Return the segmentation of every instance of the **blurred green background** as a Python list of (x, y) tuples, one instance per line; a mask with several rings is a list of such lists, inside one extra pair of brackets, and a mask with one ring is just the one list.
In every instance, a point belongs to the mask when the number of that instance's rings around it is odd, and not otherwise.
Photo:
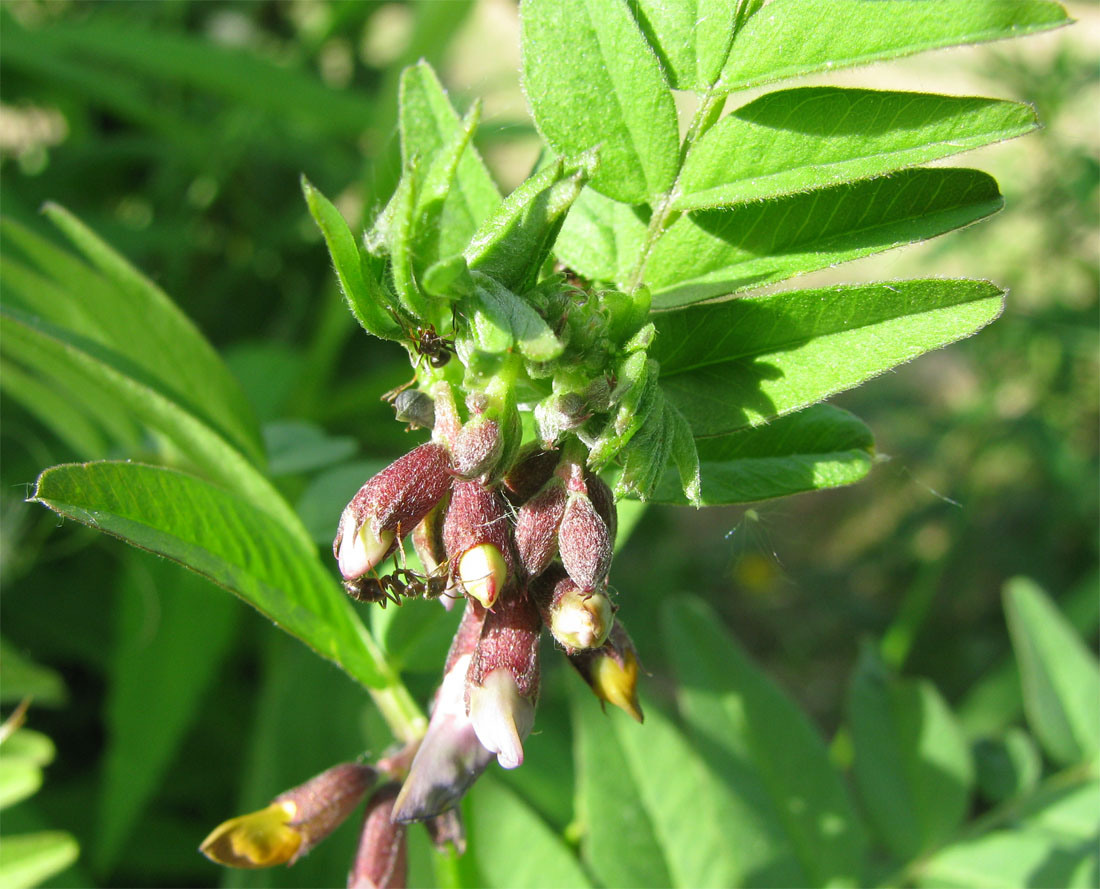
[[(926, 56), (816, 81), (985, 95), (1034, 102), (1045, 128), (1033, 136), (966, 156), (963, 163), (992, 171), (1006, 196), (1006, 209), (990, 222), (921, 246), (796, 280), (789, 286), (934, 274), (988, 278), (1010, 289), (1005, 316), (973, 339), (919, 360), (835, 400), (870, 422), (883, 458), (869, 480), (853, 488), (738, 509), (648, 509), (611, 572), (625, 616), (659, 696), (666, 683), (655, 622), (658, 598), (682, 590), (705, 596), (766, 670), (800, 701), (829, 738), (839, 723), (844, 689), (862, 637), (880, 639), (883, 656), (903, 672), (932, 678), (975, 736), (1019, 720), (1019, 704), (1002, 682), (1009, 646), (999, 596), (1006, 578), (1027, 574), (1050, 592), (1092, 645), (1097, 635), (1098, 412), (1100, 9), (1070, 2), (1076, 26), (1029, 40)], [(486, 100), (479, 147), (505, 190), (525, 176), (538, 147), (518, 86), (518, 29), (514, 2), (42, 2), (11, 0), (0, 5), (0, 192), (3, 213), (52, 237), (36, 208), (51, 199), (71, 209), (175, 298), (228, 360), (264, 422), (272, 455), (312, 434), (319, 442), (312, 461), (283, 461), (277, 480), (323, 543), (351, 489), (413, 441), (377, 396), (409, 376), (403, 351), (362, 335), (339, 299), (326, 251), (301, 199), (298, 177), (303, 172), (353, 220), (365, 220), (384, 203), (396, 180), (395, 93), (399, 68), (423, 56), (438, 68), (459, 107)], [(55, 671), (64, 684), (43, 686), (28, 723), (54, 738), (59, 754), (39, 795), (4, 814), (4, 833), (50, 825), (74, 832), (83, 847), (78, 865), (51, 881), (56, 885), (318, 885), (341, 880), (354, 836), (345, 830), (291, 871), (226, 875), (195, 852), (209, 828), (341, 759), (386, 747), (386, 732), (355, 685), (249, 609), (199, 578), (21, 502), (41, 468), (94, 456), (52, 436), (37, 419), (32, 382), (4, 366), (0, 470), (2, 630), (6, 648)], [(528, 764), (506, 778), (556, 828), (570, 823), (572, 772), (564, 674), (555, 662), (548, 674)], [(416, 693), (425, 698), (436, 681), (454, 619), (439, 612), (429, 620), (390, 610), (375, 622)]]

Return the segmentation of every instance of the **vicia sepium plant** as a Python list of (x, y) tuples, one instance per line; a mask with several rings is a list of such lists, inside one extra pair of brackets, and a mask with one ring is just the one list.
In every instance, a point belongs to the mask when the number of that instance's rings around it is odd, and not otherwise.
[[(978, 170), (926, 165), (965, 150), (1024, 134), (1037, 125), (1030, 107), (992, 99), (819, 85), (776, 89), (741, 103), (737, 93), (792, 78), (1056, 27), (1067, 19), (1057, 2), (952, 0), (522, 0), (523, 86), (545, 149), (527, 180), (503, 197), (475, 147), (480, 107), (459, 115), (428, 63), (413, 64), (401, 76), (399, 103), (402, 174), (395, 192), (365, 231), (353, 231), (332, 203), (304, 180), (305, 199), (327, 243), (347, 305), (367, 334), (407, 348), (413, 377), (391, 394), (399, 421), (430, 430), (430, 438), (367, 481), (338, 517), (333, 551), (345, 598), (293, 512), (263, 474), (263, 449), (234, 385), (205, 343), (161, 294), (63, 210), (48, 212), (89, 261), (62, 268), (106, 301), (65, 313), (34, 295), (34, 275), (57, 275), (57, 250), (15, 226), (7, 234), (40, 271), (8, 274), (20, 294), (8, 315), (4, 344), (18, 361), (63, 382), (82, 377), (171, 444), (172, 468), (109, 462), (57, 467), (42, 474), (34, 498), (55, 510), (187, 564), (241, 595), (367, 685), (402, 746), (372, 766), (339, 766), (213, 832), (203, 851), (227, 865), (259, 866), (292, 861), (317, 843), (380, 780), (369, 805), (351, 885), (401, 885), (406, 821), (425, 820), (438, 842), (463, 845), (455, 805), (494, 758), (507, 769), (521, 765), (539, 694), (539, 639), (545, 629), (597, 695), (641, 720), (638, 655), (618, 616), (636, 606), (609, 588), (618, 498), (700, 506), (748, 502), (856, 482), (875, 462), (874, 439), (861, 421), (823, 400), (928, 351), (970, 335), (999, 316), (1003, 293), (988, 281), (927, 278), (752, 294), (798, 275), (943, 234), (986, 218), (1002, 206), (996, 181)], [(384, 604), (420, 596), (464, 609), (426, 722), (350, 602)], [(133, 338), (130, 327), (156, 318), (149, 336)]]

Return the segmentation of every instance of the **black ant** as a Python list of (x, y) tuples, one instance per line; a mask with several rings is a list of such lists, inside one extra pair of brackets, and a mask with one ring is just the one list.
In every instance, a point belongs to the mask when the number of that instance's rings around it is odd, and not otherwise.
[[(442, 336), (436, 332), (434, 326), (430, 325), (426, 327), (404, 328), (406, 338), (410, 340), (418, 357), (414, 367), (419, 367), (420, 360), (426, 358), (431, 366), (438, 369), (447, 365), (455, 351), (454, 340)], [(412, 379), (381, 396), (385, 401), (393, 403), (398, 395), (416, 383), (415, 374)]]
[(420, 574), (404, 567), (397, 567), (390, 574), (380, 577), (364, 576), (354, 580), (344, 581), (344, 589), (351, 598), (359, 602), (376, 603), (384, 607), (390, 602), (400, 606), (403, 598), (415, 598), (436, 599), (445, 594), (450, 584), (448, 562), (444, 561), (426, 574)]
[(417, 327), (410, 338), (414, 343), (414, 348), (419, 355), (427, 358), (430, 365), (434, 368), (441, 368), (447, 365), (455, 351), (455, 340), (441, 337), (430, 324), (427, 328)]

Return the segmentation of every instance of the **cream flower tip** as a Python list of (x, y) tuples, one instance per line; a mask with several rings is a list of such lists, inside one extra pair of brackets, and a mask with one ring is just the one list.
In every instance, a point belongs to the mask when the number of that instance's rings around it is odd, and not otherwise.
[(384, 531), (376, 537), (372, 532), (369, 521), (364, 523), (357, 531), (355, 516), (349, 510), (345, 514), (341, 524), (341, 541), (337, 557), (338, 564), (342, 577), (346, 580), (353, 580), (362, 576), (385, 558), (394, 540), (394, 532)]
[(495, 603), (507, 579), (507, 564), (499, 549), (494, 544), (484, 543), (473, 547), (463, 554), (458, 564), (458, 576), (467, 594), (478, 601), (486, 608), (491, 608)]
[(499, 668), (485, 677), (483, 685), (470, 687), (470, 718), (479, 741), (489, 751), (497, 754), (498, 763), (504, 768), (513, 769), (522, 764), (524, 756), (522, 743), (533, 727), (534, 717), (534, 704), (520, 695), (515, 679), (506, 668)]
[(613, 616), (610, 600), (604, 593), (584, 593), (576, 590), (563, 597), (557, 608), (553, 612), (550, 629), (556, 640), (570, 650), (586, 650), (600, 647), (606, 639), (610, 630)]

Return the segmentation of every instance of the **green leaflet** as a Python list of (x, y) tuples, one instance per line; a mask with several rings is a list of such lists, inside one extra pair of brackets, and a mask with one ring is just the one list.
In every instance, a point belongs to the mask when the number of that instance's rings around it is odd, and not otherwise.
[(951, 838), (967, 814), (974, 774), (969, 749), (956, 720), (936, 688), (926, 681), (891, 677), (867, 644), (851, 681), (848, 700), (848, 717), (854, 749), (854, 774), (871, 822), (894, 855), (903, 862), (935, 849)]
[(388, 310), (389, 301), (381, 283), (366, 267), (359, 246), (339, 210), (303, 176), (301, 184), (310, 212), (324, 236), (346, 303), (360, 325), (369, 333), (382, 338), (391, 338), (400, 332), (400, 327)]
[(262, 466), (264, 459), (257, 422), (238, 384), (208, 341), (166, 294), (68, 211), (51, 203), (44, 211), (81, 254), (84, 262), (13, 222), (3, 222), (4, 241), (23, 253), (54, 285), (47, 296), (26, 295), (33, 313), (105, 344), (154, 380), (176, 400), (189, 402), (193, 411), (257, 465)]
[(554, 255), (579, 275), (594, 281), (609, 282), (624, 288), (637, 262), (646, 234), (647, 220), (640, 215), (646, 208), (634, 207), (603, 196), (589, 186), (582, 190), (566, 218), (553, 249)]
[(125, 406), (127, 412), (151, 428), (163, 433), (196, 468), (209, 478), (247, 498), (279, 523), (288, 533), (301, 542), (308, 541), (308, 536), (290, 507), (264, 475), (238, 451), (194, 414), (188, 404), (176, 402), (171, 393), (161, 392), (155, 380), (149, 380), (122, 355), (10, 308), (0, 310), (4, 350), (51, 381), (63, 383), (70, 375), (93, 382), (98, 392)]
[[(854, 483), (867, 475), (874, 461), (874, 439), (865, 424), (851, 413), (820, 403), (757, 427), (744, 429), (733, 433), (696, 440), (701, 480), (701, 504), (707, 506), (751, 502)], [(682, 492), (682, 483), (667, 469), (652, 498), (653, 502), (685, 505), (688, 501)]]
[(312, 542), (302, 541), (253, 504), (190, 475), (158, 467), (132, 463), (64, 464), (41, 473), (32, 499), (64, 516), (121, 538), (134, 545), (170, 558), (233, 592), (369, 688), (378, 688), (390, 681), (387, 664), (329, 573), (320, 563)]
[(684, 414), (696, 436), (721, 435), (815, 403), (919, 355), (969, 335), (1000, 315), (1002, 291), (987, 282), (931, 279), (794, 291), (728, 301), (653, 316), (658, 330), (650, 355), (661, 364), (661, 384), (667, 398)]
[(596, 148), (601, 165), (593, 177), (592, 188), (609, 197), (632, 204), (646, 203), (672, 185), (678, 165), (678, 129), (674, 101), (653, 51), (648, 47), (624, 0), (525, 0), (522, 10), (523, 85), (540, 131), (558, 155), (574, 155)]
[(645, 280), (653, 292), (654, 308), (671, 308), (772, 283), (806, 272), (929, 238), (969, 224), (999, 210), (1003, 202), (995, 181), (984, 172), (962, 169), (912, 169), (884, 178), (862, 181), (723, 210), (696, 211), (679, 218), (656, 245), (646, 267)]
[(470, 268), (492, 277), (505, 287), (520, 294), (536, 285), (544, 261), (549, 254), (565, 217), (573, 203), (592, 174), (595, 158), (590, 154), (570, 160), (560, 159), (529, 178), (509, 195), (495, 214), (486, 219), (474, 235), (464, 252)]
[(674, 89), (704, 91), (714, 84), (722, 70), (734, 41), (734, 35), (761, 5), (762, 0), (694, 0), (672, 3), (655, 0), (633, 0), (632, 9), (647, 40), (657, 53), (670, 84)]
[[(460, 134), (463, 127), (434, 71), (427, 62), (421, 61), (402, 72), (399, 97), (402, 155), (407, 165), (414, 158), (431, 159)], [(500, 196), (484, 163), (471, 143), (462, 151), (440, 214), (438, 256), (448, 256), (462, 251), (473, 234), (500, 204)]]
[(1035, 111), (1028, 105), (989, 99), (827, 87), (807, 87), (770, 93), (742, 107), (720, 121), (693, 147), (684, 165), (674, 206), (682, 210), (724, 206), (787, 195), (877, 176), (1027, 133), (1037, 127)]
[(825, 70), (835, 70), (945, 47), (996, 40), (1054, 28), (1070, 22), (1060, 4), (1038, 0), (894, 0), (890, 2), (866, 2), (862, 0), (776, 0), (751, 18), (737, 37), (716, 89), (728, 91)]
[(1013, 578), (1004, 589), (1004, 604), (1014, 651), (1019, 664), (1024, 707), (1030, 727), (1051, 759), (1064, 766), (1087, 761), (1100, 750), (1100, 669), (1096, 659), (1054, 604), (1033, 582), (1024, 578)]

